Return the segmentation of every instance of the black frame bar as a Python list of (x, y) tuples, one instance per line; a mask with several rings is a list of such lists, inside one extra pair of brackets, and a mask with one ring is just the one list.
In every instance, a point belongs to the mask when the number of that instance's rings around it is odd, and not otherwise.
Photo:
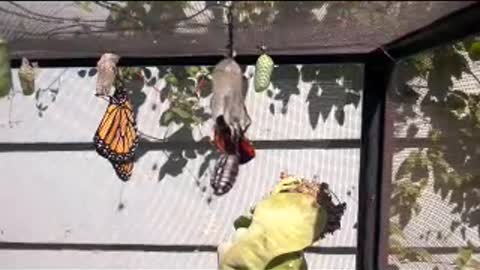
[(380, 229), (382, 221), (380, 220), (381, 202), (380, 198), (382, 189), (383, 179), (382, 175), (384, 134), (385, 118), (384, 120), (386, 94), (394, 66), (394, 62), (381, 50), (377, 50), (371, 56), (365, 64), (364, 85), (362, 109), (361, 157), (359, 184), (358, 194), (359, 204), (357, 239), (357, 259), (356, 261), (357, 269), (381, 269), (378, 264), (379, 254)]
[[(221, 55), (208, 55), (210, 56), (155, 57), (150, 58), (140, 57), (121, 57), (118, 66), (178, 66), (201, 65), (214, 66), (226, 56)], [(331, 63), (364, 63), (368, 57), (370, 53), (360, 53), (356, 54), (316, 55), (280, 55), (270, 54), (277, 65), (292, 64), (308, 64)], [(75, 58), (71, 59), (28, 59), (32, 62), (37, 62), (40, 67), (53, 67), (57, 68), (64, 67), (96, 67), (99, 58)], [(234, 58), (241, 65), (255, 65), (258, 55), (239, 55)], [(11, 64), (12, 68), (19, 68), (21, 64), (21, 60), (12, 56)]]
[[(359, 220), (365, 227), (361, 231), (359, 221), (357, 264), (357, 270), (383, 270), (388, 268), (389, 246), (389, 227), (393, 153), (397, 147), (407, 147), (412, 144), (431, 144), (426, 140), (396, 139), (393, 135), (394, 112), (389, 104), (388, 91), (394, 72), (394, 61), (411, 56), (442, 45), (447, 45), (472, 35), (480, 33), (480, 2), (476, 2), (467, 7), (452, 13), (422, 28), (396, 40), (372, 53), (371, 62), (366, 61), (365, 66), (364, 100), (362, 119), (362, 136), (361, 182), (359, 193), (364, 192), (363, 199), (359, 195)], [(370, 154), (376, 155), (373, 161), (363, 160)], [(381, 92), (376, 92), (375, 87), (384, 88)], [(369, 78), (378, 81), (368, 83)], [(376, 113), (382, 114), (377, 118)], [(379, 56), (383, 52), (385, 56)]]
[[(391, 169), (389, 165), (391, 161), (391, 129), (392, 120), (386, 113), (387, 92), (395, 63), (391, 60), (406, 57), (443, 44), (447, 44), (473, 34), (480, 32), (480, 2), (476, 2), (466, 7), (440, 19), (429, 25), (394, 41), (370, 53), (321, 55), (272, 55), (276, 64), (310, 64), (333, 63), (361, 63), (365, 64), (362, 119), (360, 184), (359, 189), (359, 204), (357, 242), (357, 256), (356, 265), (357, 270), (382, 270), (386, 269), (388, 254), (388, 216), (390, 195), (389, 190)], [(122, 58), (119, 65), (124, 66), (188, 65), (214, 65), (225, 56), (219, 55), (212, 56), (200, 56), (149, 58)], [(99, 59), (60, 59), (38, 60), (40, 67), (94, 67)], [(246, 65), (255, 63), (257, 55), (240, 55), (235, 58), (241, 64)], [(19, 67), (21, 62), (18, 58), (11, 61), (12, 67)]]

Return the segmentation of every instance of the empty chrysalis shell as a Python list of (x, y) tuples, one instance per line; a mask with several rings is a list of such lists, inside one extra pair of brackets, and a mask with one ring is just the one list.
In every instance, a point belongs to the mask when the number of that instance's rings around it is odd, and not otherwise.
[(6, 41), (0, 38), (0, 97), (4, 97), (8, 95), (10, 92), (12, 84), (11, 73), (10, 60), (8, 48), (7, 43)]
[(110, 53), (104, 53), (101, 57), (97, 64), (97, 69), (98, 73), (96, 85), (96, 96), (106, 96), (110, 95), (111, 89), (115, 80), (117, 72), (117, 64), (120, 58), (118, 55)]
[(274, 65), (274, 63), (271, 57), (266, 54), (262, 54), (257, 60), (256, 64), (255, 73), (254, 83), (255, 89), (257, 92), (261, 92), (267, 89), (270, 84), (271, 76), (273, 71)]
[(22, 58), (22, 64), (18, 72), (19, 79), (23, 94), (27, 96), (32, 95), (35, 91), (35, 69), (37, 66), (37, 64), (33, 62), (31, 66), (27, 58)]

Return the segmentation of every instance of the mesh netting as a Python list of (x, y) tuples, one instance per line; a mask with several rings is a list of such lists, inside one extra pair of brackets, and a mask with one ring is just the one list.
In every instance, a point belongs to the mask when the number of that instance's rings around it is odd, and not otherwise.
[[(147, 57), (216, 55), (225, 54), (229, 42), (228, 25), (229, 3), (213, 1), (112, 2), (107, 1), (89, 2), (67, 2), (1, 2), (0, 7), (0, 35), (10, 42), (14, 58), (25, 57), (39, 59), (97, 57), (106, 51), (112, 51), (125, 57)], [(365, 53), (427, 25), (444, 16), (470, 5), (475, 1), (425, 2), (408, 2), (286, 1), (238, 1), (233, 4), (232, 11), (233, 46), (238, 54), (257, 54), (259, 45), (266, 45), (271, 54), (314, 54)]]
[[(92, 68), (41, 68), (36, 81), (36, 93), (29, 96), (22, 94), (17, 68), (11, 71), (15, 97), (0, 99), (0, 168), (4, 176), (0, 182), (1, 241), (21, 243), (30, 247), (50, 243), (41, 250), (26, 251), (4, 248), (0, 253), (0, 268), (92, 268), (109, 267), (165, 269), (217, 269), (217, 244), (232, 238), (234, 221), (241, 215), (245, 214), (274, 188), (282, 171), (320, 183), (328, 183), (334, 203), (344, 202), (348, 205), (342, 214), (340, 229), (334, 215), (330, 222), (331, 233), (306, 252), (309, 269), (354, 269), (356, 263), (361, 120), (364, 66), (355, 64), (322, 64), (318, 65), (280, 65), (273, 70), (272, 83), (264, 93), (254, 91), (254, 66), (245, 67), (249, 88), (246, 95), (246, 106), (253, 121), (247, 135), (257, 149), (255, 159), (242, 166), (234, 186), (225, 196), (214, 197), (209, 183), (219, 153), (209, 142), (213, 135), (213, 120), (209, 117), (211, 93), (207, 82), (198, 88), (200, 81), (188, 84), (208, 67), (175, 66), (145, 67), (142, 71), (146, 79), (131, 89), (131, 97), (140, 136), (132, 177), (125, 183), (118, 178), (110, 163), (95, 152), (93, 137), (109, 102), (94, 95), (98, 73)], [(96, 250), (109, 245), (109, 249), (97, 252), (73, 250), (62, 252), (53, 249), (70, 244)], [(191, 107), (196, 110), (186, 110), (166, 120), (173, 110), (193, 99), (197, 100)], [(110, 245), (133, 245), (119, 252)], [(177, 88), (168, 83), (173, 76), (178, 82)], [(335, 213), (339, 208), (331, 206), (329, 211)], [(198, 73), (190, 74), (193, 67)], [(197, 88), (201, 97), (196, 98)]]
[(392, 127), (394, 140), (388, 147), (393, 151), (390, 220), (390, 251), (389, 262), (392, 269), (480, 269), (479, 249), (480, 243), (480, 154), (478, 143), (480, 136), (480, 68), (478, 58), (473, 49), (478, 42), (478, 37), (471, 37), (458, 43), (437, 48), (404, 60), (397, 65), (393, 83), (388, 96), (388, 118)]

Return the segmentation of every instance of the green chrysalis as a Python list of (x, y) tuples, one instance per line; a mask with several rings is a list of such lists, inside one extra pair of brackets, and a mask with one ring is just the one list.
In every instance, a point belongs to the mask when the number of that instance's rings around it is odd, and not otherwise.
[(7, 96), (10, 92), (12, 85), (11, 73), (10, 60), (8, 48), (7, 43), (6, 41), (0, 38), (0, 98), (3, 97)]
[(257, 59), (255, 71), (254, 84), (256, 92), (261, 92), (267, 89), (270, 84), (271, 76), (273, 71), (274, 65), (274, 63), (271, 57), (264, 53)]
[(477, 41), (473, 43), (468, 50), (468, 53), (472, 61), (476, 61), (480, 60), (480, 41)]

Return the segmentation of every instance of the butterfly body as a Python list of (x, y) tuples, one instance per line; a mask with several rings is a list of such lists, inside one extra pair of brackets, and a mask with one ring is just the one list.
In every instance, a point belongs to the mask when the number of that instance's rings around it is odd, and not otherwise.
[(239, 156), (239, 164), (244, 164), (246, 163), (255, 157), (255, 148), (246, 137), (242, 135), (238, 140), (239, 141), (234, 141), (234, 137), (232, 137), (232, 133), (228, 127), (220, 121), (217, 121), (214, 131), (214, 143), (217, 148), (221, 153), (225, 153)]

